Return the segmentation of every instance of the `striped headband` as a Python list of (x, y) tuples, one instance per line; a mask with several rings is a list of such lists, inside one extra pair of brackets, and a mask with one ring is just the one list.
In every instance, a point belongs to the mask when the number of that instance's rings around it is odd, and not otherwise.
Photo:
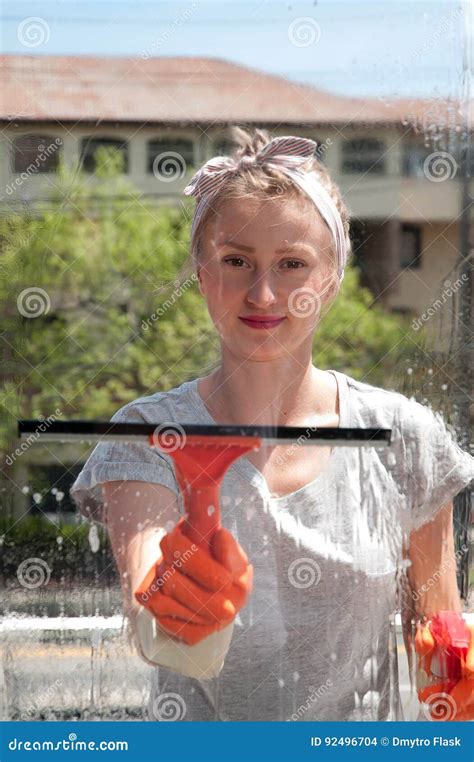
[(230, 176), (246, 167), (264, 164), (284, 172), (312, 201), (328, 225), (336, 245), (339, 281), (343, 280), (347, 255), (344, 230), (341, 217), (337, 208), (327, 191), (313, 175), (306, 174), (300, 171), (303, 164), (313, 157), (317, 144), (312, 139), (290, 136), (281, 136), (273, 139), (253, 156), (244, 155), (238, 162), (228, 156), (218, 156), (209, 160), (198, 170), (184, 190), (184, 194), (197, 197), (191, 232), (192, 249), (194, 250), (195, 234), (199, 223), (209, 204), (219, 192)]

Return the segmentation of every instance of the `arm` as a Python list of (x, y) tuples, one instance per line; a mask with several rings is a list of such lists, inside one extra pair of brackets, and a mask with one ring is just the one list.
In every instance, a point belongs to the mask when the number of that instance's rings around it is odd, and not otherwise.
[(138, 640), (135, 625), (136, 617), (142, 607), (132, 595), (160, 554), (160, 541), (166, 532), (165, 526), (170, 522), (175, 525), (180, 517), (176, 495), (172, 490), (162, 485), (129, 480), (105, 482), (102, 486), (107, 525), (114, 557), (119, 571), (123, 598), (124, 612), (129, 619), (137, 644)]
[(462, 605), (458, 590), (456, 574), (456, 557), (454, 547), (453, 520), (453, 502), (451, 501), (439, 510), (434, 519), (410, 534), (410, 542), (408, 550), (408, 557), (411, 562), (408, 572), (414, 613), (416, 618), (424, 616), (429, 617), (441, 610), (462, 613)]

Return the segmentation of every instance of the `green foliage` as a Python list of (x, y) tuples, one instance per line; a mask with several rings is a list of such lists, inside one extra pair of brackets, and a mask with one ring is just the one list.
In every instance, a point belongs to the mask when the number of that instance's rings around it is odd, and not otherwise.
[(416, 344), (408, 319), (401, 316), (389, 313), (375, 303), (370, 290), (360, 287), (358, 270), (352, 266), (348, 266), (338, 295), (327, 313), (322, 319), (314, 338), (313, 362), (319, 367), (336, 369), (366, 383), (380, 386), (384, 388), (399, 388), (408, 362), (412, 364), (416, 353), (423, 340), (419, 335)]

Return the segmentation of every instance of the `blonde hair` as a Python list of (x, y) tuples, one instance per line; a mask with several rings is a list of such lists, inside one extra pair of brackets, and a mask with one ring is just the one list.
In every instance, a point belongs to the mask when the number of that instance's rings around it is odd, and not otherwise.
[[(293, 198), (309, 204), (317, 211), (308, 196), (281, 170), (262, 164), (241, 162), (241, 170), (231, 174), (214, 202), (210, 203), (196, 226), (190, 248), (190, 253), (177, 276), (179, 280), (197, 271), (202, 252), (202, 242), (204, 230), (216, 214), (219, 206), (228, 199), (241, 199), (263, 201), (272, 199)], [(351, 252), (351, 243), (349, 235), (350, 215), (338, 187), (331, 177), (327, 169), (315, 155), (304, 164), (304, 174), (314, 175), (319, 183), (324, 187), (334, 203), (340, 215), (345, 236), (346, 262)], [(231, 139), (236, 147), (229, 155), (238, 163), (246, 156), (253, 157), (273, 139), (270, 133), (263, 129), (255, 129), (253, 133), (235, 125), (230, 130)], [(334, 248), (332, 246), (335, 274), (337, 269)]]

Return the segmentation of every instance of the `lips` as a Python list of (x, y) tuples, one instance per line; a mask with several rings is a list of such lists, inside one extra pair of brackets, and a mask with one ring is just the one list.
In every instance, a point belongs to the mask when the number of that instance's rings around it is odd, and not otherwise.
[(261, 316), (256, 317), (238, 317), (242, 322), (250, 327), (260, 329), (277, 327), (275, 326), (279, 325), (286, 317), (277, 318), (279, 317)]

